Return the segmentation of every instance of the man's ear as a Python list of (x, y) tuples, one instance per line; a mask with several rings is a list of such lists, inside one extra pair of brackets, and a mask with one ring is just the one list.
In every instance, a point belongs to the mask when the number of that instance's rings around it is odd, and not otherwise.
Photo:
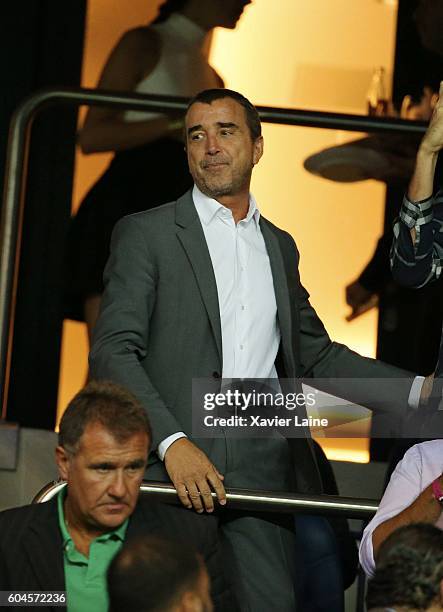
[(68, 480), (69, 470), (70, 457), (65, 448), (61, 446), (57, 446), (55, 450), (55, 459), (58, 469), (60, 477), (64, 480)]
[(264, 141), (262, 136), (260, 136), (254, 141), (253, 148), (254, 146), (253, 153), (253, 164), (256, 165), (259, 161), (261, 158), (263, 154), (264, 145)]

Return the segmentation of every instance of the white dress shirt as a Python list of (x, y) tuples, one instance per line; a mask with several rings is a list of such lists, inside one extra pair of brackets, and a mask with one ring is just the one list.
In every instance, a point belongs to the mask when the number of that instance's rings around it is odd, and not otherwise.
[(223, 361), (222, 378), (231, 378), (276, 378), (275, 361), (280, 341), (280, 332), (277, 321), (277, 307), (269, 258), (259, 224), (260, 214), (255, 200), (251, 193), (247, 216), (236, 224), (231, 211), (217, 201), (206, 196), (194, 185), (193, 199), (201, 222), (208, 247), (216, 280), (220, 312)]
[[(215, 275), (220, 312), (223, 363), (222, 378), (227, 379), (233, 378), (262, 379), (277, 378), (275, 362), (280, 342), (280, 332), (277, 320), (277, 308), (272, 275), (269, 258), (259, 224), (260, 214), (254, 197), (250, 193), (249, 208), (246, 218), (236, 224), (230, 209), (204, 194), (194, 185), (192, 196), (203, 229)], [(162, 441), (158, 447), (158, 454), (162, 460), (167, 449), (176, 439), (186, 436), (183, 432), (178, 432)]]

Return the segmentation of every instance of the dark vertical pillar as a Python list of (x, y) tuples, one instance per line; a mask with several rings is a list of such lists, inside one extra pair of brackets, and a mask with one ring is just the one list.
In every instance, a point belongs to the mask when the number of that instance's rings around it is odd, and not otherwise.
[[(77, 110), (73, 108), (54, 108), (45, 110), (36, 120), (32, 132), (20, 264), (11, 374), (7, 411), (7, 419), (28, 427), (53, 428), (55, 422), (62, 322), (61, 297), (61, 281), (63, 270), (63, 250), (70, 214)], [(86, 6), (86, 0), (17, 0), (2, 9), (2, 74), (4, 97), (1, 103), (3, 107), (0, 120), (0, 151), (1, 175), (3, 181), (6, 128), (12, 112), (24, 97), (43, 87), (80, 86)]]

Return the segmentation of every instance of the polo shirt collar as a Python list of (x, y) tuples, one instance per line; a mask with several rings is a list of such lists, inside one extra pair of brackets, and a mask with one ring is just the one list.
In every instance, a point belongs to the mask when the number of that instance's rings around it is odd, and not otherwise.
[[(57, 494), (57, 504), (59, 528), (62, 536), (63, 546), (64, 550), (67, 550), (67, 545), (73, 542), (71, 535), (70, 535), (66, 525), (64, 513), (64, 501), (67, 495), (67, 485)], [(118, 539), (123, 542), (124, 542), (129, 519), (126, 519), (119, 527), (109, 532), (102, 534), (93, 540), (106, 541), (110, 539)]]

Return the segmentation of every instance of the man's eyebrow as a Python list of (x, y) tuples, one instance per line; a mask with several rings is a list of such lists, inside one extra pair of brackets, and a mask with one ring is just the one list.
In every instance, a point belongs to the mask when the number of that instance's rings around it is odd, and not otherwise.
[(135, 459), (128, 464), (128, 466), (135, 468), (143, 467), (146, 463), (146, 459), (140, 458), (136, 459)]
[(217, 122), (218, 127), (225, 128), (232, 128), (236, 129), (240, 127), (236, 124), (232, 122)]
[(106, 469), (112, 469), (116, 467), (115, 463), (108, 461), (98, 461), (90, 464), (89, 467), (93, 469), (99, 469), (97, 468)]
[[(217, 122), (216, 125), (220, 128), (225, 128), (238, 129), (239, 127), (238, 125), (232, 122)], [(197, 125), (189, 127), (187, 131), (188, 136), (195, 132), (203, 129), (203, 126), (200, 124)]]
[(187, 133), (189, 135), (196, 131), (203, 129), (201, 124), (197, 124), (199, 125), (191, 126), (192, 127), (188, 128)]
[[(116, 463), (109, 461), (98, 461), (90, 464), (89, 467), (93, 469), (116, 469)], [(135, 467), (135, 468), (144, 466), (146, 462), (146, 459), (140, 457), (135, 459), (128, 462), (127, 466)]]

